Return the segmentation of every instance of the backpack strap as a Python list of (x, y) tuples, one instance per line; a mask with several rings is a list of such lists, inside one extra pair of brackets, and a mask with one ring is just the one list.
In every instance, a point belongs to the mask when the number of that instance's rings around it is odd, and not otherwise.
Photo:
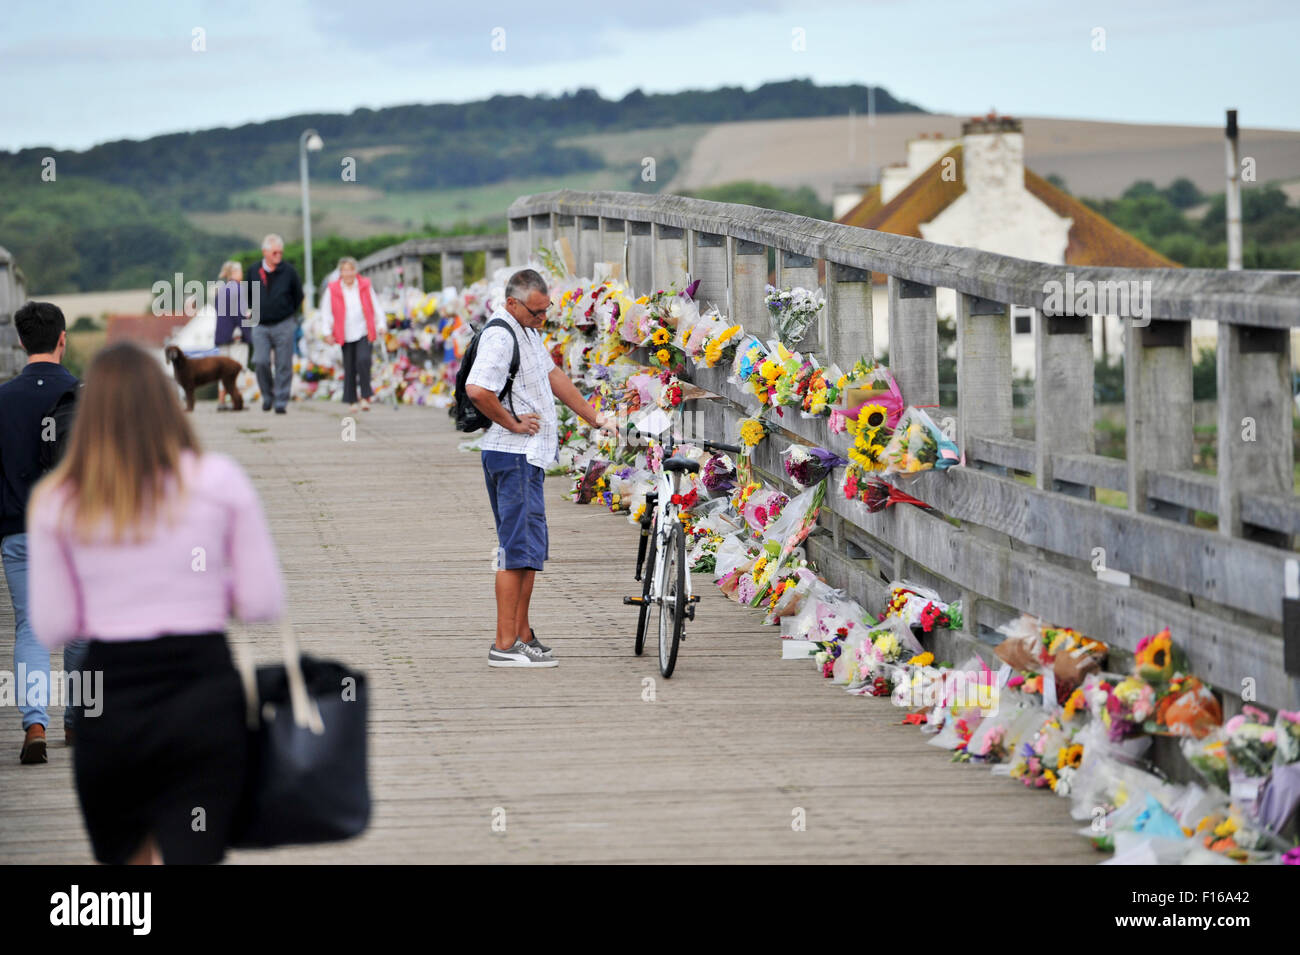
[[(506, 383), (498, 394), (498, 398), (504, 403), (508, 398), (512, 398), (512, 390), (514, 381), (520, 366), (520, 351), (517, 337), (510, 325), (502, 319), (494, 318), (485, 325), (483, 331), (494, 326), (504, 328), (511, 336), (513, 347), (512, 357)], [(518, 420), (513, 408), (513, 403), (511, 399), (510, 406), (511, 414)]]

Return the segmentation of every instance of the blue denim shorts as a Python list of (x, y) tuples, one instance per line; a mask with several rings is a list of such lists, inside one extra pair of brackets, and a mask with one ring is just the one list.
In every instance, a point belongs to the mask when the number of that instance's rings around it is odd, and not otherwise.
[(496, 567), (503, 570), (526, 569), (540, 570), (549, 553), (548, 533), (544, 506), (544, 469), (529, 463), (524, 454), (484, 449), (481, 454), (486, 486), (493, 513), (499, 544)]

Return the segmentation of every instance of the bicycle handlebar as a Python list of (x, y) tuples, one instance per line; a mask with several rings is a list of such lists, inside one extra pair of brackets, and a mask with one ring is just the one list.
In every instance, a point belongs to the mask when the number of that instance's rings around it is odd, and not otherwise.
[(732, 453), (740, 453), (742, 449), (739, 446), (730, 444), (706, 440), (702, 442), (706, 450), (721, 451)]

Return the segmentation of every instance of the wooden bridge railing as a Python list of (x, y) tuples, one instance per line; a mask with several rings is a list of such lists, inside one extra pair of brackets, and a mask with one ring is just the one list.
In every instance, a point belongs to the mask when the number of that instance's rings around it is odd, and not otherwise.
[(472, 235), (410, 240), (375, 252), (358, 262), (358, 270), (384, 288), (395, 287), (399, 284), (420, 289), (424, 288), (423, 261), (424, 256), (440, 256), (441, 286), (461, 288), (464, 281), (464, 256), (465, 252), (480, 251), (485, 252), (485, 268), (488, 275), (506, 264), (508, 244), (506, 234), (494, 235)]
[[(729, 319), (766, 338), (771, 327), (763, 301), (768, 249), (776, 249), (776, 285), (822, 286), (829, 304), (804, 347), (847, 368), (859, 357), (873, 355), (871, 273), (888, 276), (889, 365), (909, 405), (939, 405), (936, 288), (951, 288), (957, 295), (957, 438), (970, 467), (918, 474), (904, 485), (936, 510), (895, 507), (874, 515), (836, 493), (829, 495), (828, 535), (810, 538), (810, 552), (830, 579), (878, 607), (890, 578), (927, 580), (948, 597), (962, 596), (968, 641), (1020, 610), (1081, 631), (1129, 652), (1144, 635), (1168, 625), (1198, 673), (1233, 697), (1287, 708), (1300, 704), (1300, 564), (1291, 546), (1300, 524), (1293, 477), (1290, 330), (1300, 324), (1300, 273), (1179, 269), (1145, 270), (1053, 266), (771, 211), (672, 196), (565, 191), (520, 198), (508, 208), (510, 263), (524, 263), (533, 251), (567, 236), (582, 276), (598, 261), (624, 262), (631, 285), (640, 292), (701, 279), (699, 299), (715, 302)], [(1127, 459), (1098, 456), (1093, 439), (1093, 314), (1118, 313), (1125, 318)], [(1218, 325), (1218, 475), (1194, 472), (1191, 319), (1209, 319)], [(1036, 438), (1018, 440), (1012, 433), (1011, 306), (1034, 308)], [(728, 383), (723, 370), (695, 370), (692, 380), (724, 397), (708, 409), (709, 430), (730, 434), (754, 402)], [(843, 451), (848, 439), (830, 433), (826, 422), (789, 413), (775, 423), (799, 440)], [(778, 437), (758, 447), (754, 463), (771, 480), (782, 483)], [(1060, 307), (1061, 292), (1089, 287), (1100, 297), (1077, 316)], [(1096, 503), (1096, 487), (1126, 492), (1124, 509)], [(1218, 531), (1191, 526), (1195, 510), (1218, 515)], [(1031, 486), (1011, 472), (1033, 475)]]
[[(564, 191), (521, 198), (509, 207), (507, 235), (413, 240), (366, 257), (360, 268), (383, 284), (422, 285), (421, 256), (442, 255), (443, 286), (463, 283), (462, 253), (484, 249), (490, 272), (506, 261), (517, 266), (566, 237), (583, 277), (599, 262), (620, 262), (638, 292), (701, 280), (698, 296), (761, 337), (771, 337), (763, 301), (769, 249), (775, 250), (776, 284), (823, 288), (828, 306), (802, 346), (844, 367), (873, 354), (872, 273), (888, 277), (889, 365), (909, 405), (939, 405), (937, 288), (956, 292), (956, 436), (970, 466), (909, 477), (904, 487), (936, 510), (897, 507), (875, 514), (833, 492), (823, 522), (827, 532), (809, 538), (809, 552), (824, 574), (868, 606), (880, 606), (891, 578), (929, 583), (949, 599), (962, 597), (966, 630), (955, 642), (970, 647), (1016, 612), (1028, 612), (1131, 652), (1141, 637), (1169, 625), (1197, 673), (1224, 691), (1230, 712), (1251, 699), (1276, 707), (1300, 706), (1300, 561), (1291, 546), (1300, 526), (1294, 481), (1290, 330), (1300, 324), (1300, 273), (1053, 266), (745, 206), (633, 193)], [(1093, 315), (1119, 313), (1125, 322), (1126, 459), (1095, 454), (1093, 412)], [(1192, 318), (1218, 323), (1218, 475), (1193, 471)], [(1035, 439), (1013, 436), (1011, 307), (1034, 309)], [(695, 382), (723, 397), (705, 409), (703, 427), (714, 435), (729, 435), (754, 404), (717, 369), (690, 371)], [(830, 433), (826, 421), (789, 414), (774, 420), (787, 438), (845, 451), (848, 438)], [(756, 448), (755, 465), (770, 482), (784, 484), (779, 433)], [(1062, 310), (1061, 291), (1093, 289), (1093, 304)], [(1098, 487), (1126, 493), (1126, 508), (1098, 504)], [(1197, 510), (1218, 515), (1217, 532), (1191, 525)]]

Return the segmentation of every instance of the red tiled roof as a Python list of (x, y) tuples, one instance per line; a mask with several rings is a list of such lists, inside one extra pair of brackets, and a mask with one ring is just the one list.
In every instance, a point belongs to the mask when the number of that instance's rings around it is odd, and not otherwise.
[[(1176, 263), (1150, 248), (1072, 196), (1026, 168), (1024, 175), (1025, 188), (1060, 217), (1072, 219), (1065, 256), (1065, 264), (1152, 268), (1179, 267)], [(941, 157), (888, 203), (880, 204), (878, 185), (856, 206), (839, 219), (840, 223), (884, 232), (921, 238), (920, 226), (933, 220), (965, 191), (961, 147), (959, 143)], [(955, 159), (955, 174), (949, 180), (943, 177), (944, 161), (950, 158)]]

